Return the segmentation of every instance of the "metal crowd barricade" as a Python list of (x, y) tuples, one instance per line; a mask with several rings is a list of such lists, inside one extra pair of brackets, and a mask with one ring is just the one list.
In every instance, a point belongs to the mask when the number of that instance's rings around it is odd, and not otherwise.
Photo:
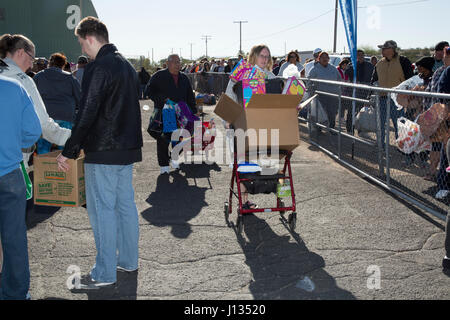
[[(422, 100), (425, 98), (450, 105), (450, 95), (415, 91), (388, 89), (364, 85), (305, 78), (304, 81), (311, 98), (303, 103), (303, 107), (311, 106), (315, 101), (321, 101), (325, 108), (330, 108), (336, 110), (335, 128), (331, 128), (329, 124), (325, 125), (312, 120), (319, 119), (319, 108), (315, 107), (316, 117), (299, 117), (300, 122), (306, 124), (301, 131), (302, 138), (308, 141), (341, 163), (393, 193), (397, 196), (439, 218), (445, 220), (450, 202), (450, 194), (440, 199), (435, 198), (438, 192), (450, 184), (450, 179), (443, 166), (448, 167), (448, 162), (443, 161), (437, 172), (441, 171), (434, 180), (424, 180), (425, 175), (431, 171), (431, 157), (441, 156), (428, 151), (407, 154), (401, 152), (397, 146), (396, 135), (402, 136), (403, 131), (397, 130), (391, 121), (391, 117), (386, 115), (393, 114), (400, 118), (406, 110), (399, 110), (390, 98), (392, 94), (400, 94)], [(351, 113), (355, 104), (355, 117), (362, 107), (372, 107), (375, 114), (376, 123), (372, 123), (373, 127), (371, 132), (361, 133), (354, 129), (352, 120), (349, 126), (342, 122), (341, 116)], [(409, 111), (406, 115), (409, 120), (414, 121), (418, 115)], [(323, 85), (333, 88), (334, 93), (326, 90), (320, 90)], [(442, 130), (448, 132), (449, 128), (444, 121)], [(355, 89), (355, 97), (353, 97), (353, 89)]]
[(190, 81), (192, 87), (196, 92), (201, 93), (213, 94), (218, 97), (219, 96), (226, 91), (229, 79), (229, 74), (221, 72), (200, 72), (196, 73), (185, 73)]
[[(388, 97), (392, 94), (401, 94), (413, 97), (440, 100), (450, 106), (450, 95), (415, 91), (389, 89), (365, 85), (315, 79), (302, 78), (307, 88), (307, 95), (302, 103), (302, 107), (311, 108), (318, 101), (325, 106), (325, 110), (334, 115), (334, 127), (314, 120), (319, 120), (319, 107), (315, 107), (315, 117), (310, 113), (306, 115), (300, 111), (299, 116), (301, 138), (307, 141), (341, 163), (399, 197), (429, 213), (441, 219), (445, 219), (450, 201), (450, 195), (441, 199), (436, 199), (436, 195), (442, 186), (447, 183), (450, 189), (450, 181), (444, 167), (445, 184), (437, 179), (430, 181), (423, 179), (427, 172), (432, 171), (430, 166), (433, 159), (441, 157), (432, 152), (405, 154), (399, 151), (396, 140), (395, 127), (391, 121), (391, 113), (396, 115), (401, 113)], [(200, 93), (212, 93), (218, 96), (225, 92), (229, 80), (228, 73), (196, 73), (187, 75), (191, 82), (193, 89)], [(375, 115), (375, 124), (372, 120), (370, 131), (355, 130), (353, 119), (363, 107), (371, 107)], [(352, 114), (348, 122), (348, 114)]]

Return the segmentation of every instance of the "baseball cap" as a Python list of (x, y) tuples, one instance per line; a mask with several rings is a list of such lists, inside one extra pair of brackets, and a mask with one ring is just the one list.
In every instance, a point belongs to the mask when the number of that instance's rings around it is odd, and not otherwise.
[(316, 48), (313, 52), (313, 54), (317, 54), (323, 51), (322, 49), (318, 48)]
[(396, 42), (392, 40), (390, 40), (386, 41), (383, 45), (378, 45), (378, 48), (382, 49), (386, 49), (391, 48), (395, 49), (397, 48), (397, 44)]
[(432, 57), (421, 57), (416, 63), (415, 62), (416, 66), (421, 66), (429, 70), (432, 70), (434, 66), (435, 62), (435, 59)]
[(437, 43), (435, 47), (435, 51), (440, 51), (444, 50), (445, 47), (449, 46), (449, 43), (446, 41), (442, 41), (438, 43), (438, 45)]
[(88, 61), (87, 57), (84, 56), (80, 56), (78, 59), (78, 63), (85, 64), (89, 63), (88, 62)]
[(42, 57), (39, 57), (35, 59), (35, 63), (39, 65), (46, 65), (44, 66), (48, 65), (48, 61), (47, 59)]

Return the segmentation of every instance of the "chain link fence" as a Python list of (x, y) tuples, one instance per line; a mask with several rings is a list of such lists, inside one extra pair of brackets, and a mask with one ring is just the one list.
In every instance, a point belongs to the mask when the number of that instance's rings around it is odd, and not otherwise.
[(449, 165), (446, 153), (446, 145), (449, 133), (449, 123), (446, 119), (450, 102), (450, 95), (435, 94), (431, 93), (390, 89), (321, 80), (303, 79), (307, 87), (307, 98), (311, 101), (299, 113), (301, 137), (315, 145), (330, 155), (404, 199), (440, 218), (445, 219), (450, 201), (450, 179), (446, 169)]
[[(446, 169), (449, 165), (446, 153), (446, 143), (449, 133), (449, 124), (447, 120), (439, 121), (443, 117), (447, 117), (450, 95), (413, 91), (388, 89), (371, 86), (304, 78), (307, 90), (299, 112), (300, 134), (302, 139), (314, 145), (338, 161), (388, 190), (397, 196), (417, 206), (441, 219), (445, 219), (450, 201), (450, 179)], [(187, 75), (194, 90), (200, 93), (211, 93), (219, 97), (225, 91), (229, 80), (227, 73), (197, 73)], [(434, 110), (424, 117), (423, 113), (430, 107)], [(434, 131), (435, 121), (439, 122), (439, 126)], [(417, 117), (422, 114), (420, 121)], [(422, 126), (422, 132), (418, 132)]]
[(193, 90), (199, 93), (209, 94), (213, 94), (218, 97), (219, 96), (226, 91), (229, 79), (229, 73), (209, 72), (201, 72), (199, 73), (186, 73), (186, 75), (189, 79)]

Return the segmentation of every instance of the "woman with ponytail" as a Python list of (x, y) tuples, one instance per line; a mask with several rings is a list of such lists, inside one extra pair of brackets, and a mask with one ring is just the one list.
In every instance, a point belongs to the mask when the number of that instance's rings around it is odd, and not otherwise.
[[(22, 35), (15, 35), (5, 34), (0, 37), (0, 74), (7, 77), (12, 78), (20, 82), (30, 96), (34, 105), (34, 109), (40, 121), (43, 138), (56, 145), (63, 146), (71, 134), (71, 130), (60, 127), (47, 113), (46, 108), (34, 82), (26, 73), (32, 68), (35, 57), (35, 47), (31, 40)], [(31, 152), (27, 152), (23, 154), (24, 156), (24, 163), (27, 165)]]

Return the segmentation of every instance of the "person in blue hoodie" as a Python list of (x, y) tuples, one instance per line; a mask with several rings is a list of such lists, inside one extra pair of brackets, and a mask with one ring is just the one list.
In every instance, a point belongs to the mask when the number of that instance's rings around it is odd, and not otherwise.
[(38, 139), (42, 133), (39, 119), (34, 110), (34, 106), (31, 99), (23, 87), (15, 80), (0, 75), (0, 232), (3, 254), (3, 264), (1, 276), (0, 300), (21, 300), (29, 298), (28, 292), (30, 279), (26, 227), (26, 189), (23, 174), (20, 168), (20, 163), (23, 158), (21, 148), (30, 148)]
[[(49, 68), (41, 71), (36, 74), (33, 79), (42, 98), (46, 107), (49, 116), (55, 120), (62, 128), (72, 129), (76, 110), (80, 106), (81, 92), (80, 83), (72, 74), (63, 70), (67, 60), (63, 53), (55, 53), (50, 57)], [(52, 144), (43, 138), (38, 140), (37, 149), (37, 154), (43, 154), (50, 152)], [(63, 149), (62, 145), (59, 149)]]

